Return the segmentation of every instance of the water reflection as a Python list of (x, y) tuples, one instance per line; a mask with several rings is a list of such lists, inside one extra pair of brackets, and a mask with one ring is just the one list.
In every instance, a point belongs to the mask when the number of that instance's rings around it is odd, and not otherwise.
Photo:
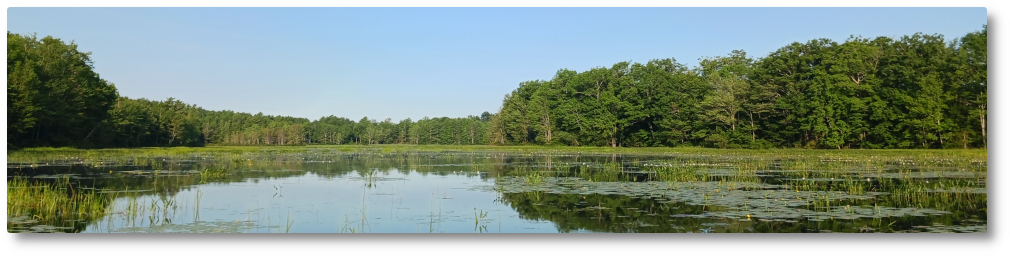
[[(969, 171), (956, 169), (957, 163), (908, 166), (900, 162), (856, 163), (779, 158), (731, 158), (697, 155), (649, 155), (471, 152), (412, 153), (311, 151), (302, 152), (225, 155), (191, 155), (162, 158), (117, 160), (118, 164), (52, 163), (8, 163), (8, 181), (17, 176), (44, 183), (67, 177), (80, 187), (110, 198), (107, 214), (77, 219), (41, 219), (8, 215), (8, 232), (224, 232), (299, 233), (558, 232), (986, 232), (987, 211), (984, 162)], [(219, 176), (200, 171), (227, 170)]]

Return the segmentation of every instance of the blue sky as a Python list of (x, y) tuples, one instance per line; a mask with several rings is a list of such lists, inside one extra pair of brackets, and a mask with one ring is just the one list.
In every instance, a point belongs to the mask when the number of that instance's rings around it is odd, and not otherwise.
[(986, 8), (7, 8), (7, 30), (14, 33), (35, 33), (77, 42), (80, 50), (91, 51), (97, 73), (116, 84), (121, 96), (161, 100), (171, 97), (212, 110), (223, 110), (303, 117), (313, 120), (332, 114), (357, 120), (365, 116), (376, 120), (431, 117), (479, 115), (482, 111), (496, 112), (504, 95), (514, 90), (522, 80), (550, 79), (558, 69), (585, 70), (622, 61), (645, 62), (651, 59), (673, 58), (693, 68), (701, 57), (725, 55), (739, 48), (758, 58), (792, 42), (821, 38), (843, 41), (851, 35), (899, 37), (917, 32), (942, 34), (950, 41), (987, 24)]

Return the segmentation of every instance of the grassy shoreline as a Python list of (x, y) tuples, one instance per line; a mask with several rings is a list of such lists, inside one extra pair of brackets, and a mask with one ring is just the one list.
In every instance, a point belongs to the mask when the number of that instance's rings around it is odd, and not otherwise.
[(841, 165), (884, 166), (897, 164), (909, 167), (918, 166), (944, 166), (973, 171), (985, 171), (987, 163), (987, 149), (846, 149), (838, 150), (816, 149), (723, 149), (701, 148), (622, 148), (600, 147), (496, 146), (409, 145), (391, 144), (387, 145), (321, 145), (299, 146), (233, 146), (177, 147), (99, 149), (49, 148), (32, 148), (8, 151), (7, 158), (8, 168), (54, 165), (84, 165), (97, 166), (131, 164), (159, 166), (164, 160), (186, 158), (209, 158), (224, 162), (242, 162), (286, 160), (299, 161), (298, 154), (307, 153), (321, 157), (338, 154), (409, 154), (418, 153), (429, 154), (458, 153), (469, 154), (545, 156), (574, 155), (612, 155), (615, 159), (619, 155), (648, 155), (677, 158), (681, 161), (714, 163), (718, 162), (733, 163), (742, 163), (749, 168), (771, 164), (797, 166), (803, 169), (820, 168), (836, 168)]
[(726, 149), (695, 147), (615, 147), (567, 146), (504, 146), (482, 145), (425, 145), (403, 144), (377, 144), (373, 145), (325, 145), (265, 146), (230, 146), (214, 145), (203, 147), (151, 147), (129, 148), (81, 149), (67, 147), (54, 148), (50, 147), (24, 148), (6, 151), (8, 156), (24, 153), (69, 153), (90, 151), (95, 152), (127, 152), (140, 150), (152, 152), (180, 153), (201, 152), (254, 152), (266, 150), (283, 151), (301, 149), (325, 149), (364, 150), (384, 149), (396, 151), (470, 151), (483, 150), (520, 151), (552, 151), (616, 153), (683, 153), (706, 152), (747, 152), (752, 153), (775, 152), (817, 152), (821, 153), (872, 152), (972, 152), (987, 152), (986, 148), (960, 149), (813, 149), (789, 148), (757, 149)]
[[(263, 177), (280, 178), (312, 172), (321, 177), (347, 175), (367, 180), (376, 177), (370, 170), (406, 170), (429, 174), (462, 170), (494, 177), (497, 191), (514, 195), (535, 195), (538, 203), (545, 190), (568, 195), (574, 200), (583, 193), (617, 195), (634, 199), (644, 196), (708, 207), (712, 212), (736, 207), (756, 218), (778, 218), (783, 216), (816, 215), (820, 220), (839, 214), (864, 218), (905, 218), (917, 208), (956, 212), (960, 218), (984, 219), (987, 209), (987, 151), (983, 149), (927, 150), (918, 149), (850, 150), (773, 149), (643, 148), (508, 146), (383, 145), (328, 145), (324, 146), (230, 146), (112, 149), (39, 148), (8, 151), (8, 170), (25, 168), (23, 174), (8, 181), (8, 216), (43, 223), (54, 223), (61, 219), (102, 216), (103, 196), (115, 198), (115, 194), (82, 195), (81, 191), (69, 191), (70, 176), (36, 175), (33, 170), (50, 170), (60, 174), (69, 167), (84, 165), (80, 170), (98, 170), (102, 177), (124, 179), (142, 176), (153, 180), (144, 184), (126, 184), (101, 187), (112, 191), (135, 190), (141, 185), (152, 195), (207, 182), (225, 184)], [(46, 193), (26, 191), (28, 187), (45, 189)], [(941, 221), (944, 225), (953, 225), (949, 218)], [(739, 210), (726, 216), (739, 217)], [(28, 206), (29, 202), (42, 202), (38, 205)], [(11, 213), (13, 207), (24, 211)], [(29, 184), (29, 180), (43, 182)]]
[(968, 159), (985, 162), (987, 158), (987, 149), (812, 149), (721, 149), (694, 147), (680, 147), (674, 148), (662, 147), (633, 148), (550, 146), (500, 146), (478, 145), (422, 145), (385, 144), (381, 145), (317, 145), (295, 146), (219, 146), (197, 147), (161, 147), (90, 149), (62, 148), (27, 148), (7, 151), (7, 162), (30, 162), (79, 159), (95, 159), (107, 156), (155, 158), (192, 154), (233, 154), (256, 153), (293, 153), (311, 151), (328, 151), (348, 153), (361, 152), (398, 153), (421, 152), (498, 152), (540, 154), (607, 154), (708, 155), (752, 157), (761, 156), (770, 157), (807, 158), (811, 157), (824, 158), (878, 157), (908, 159), (951, 158)]

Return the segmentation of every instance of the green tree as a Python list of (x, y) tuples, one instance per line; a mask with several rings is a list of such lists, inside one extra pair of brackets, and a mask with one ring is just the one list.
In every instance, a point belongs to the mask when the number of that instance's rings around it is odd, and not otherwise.
[(96, 146), (91, 140), (110, 117), (110, 109), (118, 97), (116, 89), (113, 84), (101, 78), (94, 72), (90, 52), (79, 52), (76, 44), (72, 42), (68, 44), (50, 36), (40, 39), (33, 35), (22, 35), (8, 32), (7, 72), (8, 76), (8, 144), (16, 147), (33, 146)]
[[(954, 62), (955, 68), (957, 106), (963, 106), (962, 111), (958, 111), (953, 115), (964, 117), (966, 122), (960, 124), (965, 128), (961, 133), (964, 148), (969, 147), (969, 143), (979, 143), (982, 148), (987, 147), (987, 135), (986, 131), (987, 109), (987, 26), (980, 31), (969, 33), (956, 42), (956, 49)], [(974, 134), (974, 129), (966, 129), (973, 126), (979, 131), (976, 138), (969, 139), (969, 134)], [(969, 122), (973, 124), (969, 126)]]
[[(747, 57), (745, 52), (741, 50), (736, 50), (726, 57), (715, 57), (701, 60), (701, 68), (699, 73), (704, 76), (710, 87), (709, 93), (700, 104), (704, 111), (702, 117), (728, 130), (726, 133), (714, 133), (712, 140), (722, 142), (732, 138), (740, 137), (740, 132), (737, 128), (739, 121), (737, 117), (740, 112), (744, 112), (746, 106), (750, 106), (749, 102), (751, 90), (748, 76), (752, 68), (753, 60)], [(754, 140), (753, 130), (751, 139)]]

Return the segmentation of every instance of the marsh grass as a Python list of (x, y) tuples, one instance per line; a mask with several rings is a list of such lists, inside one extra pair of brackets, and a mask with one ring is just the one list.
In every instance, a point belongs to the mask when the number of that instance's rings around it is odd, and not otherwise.
[[(265, 147), (154, 148), (85, 150), (66, 148), (37, 148), (8, 151), (8, 170), (38, 166), (87, 166), (92, 167), (131, 166), (105, 177), (154, 178), (148, 183), (123, 185), (154, 193), (203, 182), (285, 177), (313, 172), (332, 177), (356, 170), (366, 189), (377, 186), (391, 170), (414, 171), (427, 175), (457, 175), (456, 170), (498, 182), (495, 188), (500, 198), (524, 192), (533, 201), (548, 200), (564, 193), (578, 194), (582, 199), (595, 193), (609, 193), (649, 201), (658, 197), (660, 205), (688, 204), (699, 207), (697, 214), (736, 211), (727, 217), (753, 216), (754, 221), (783, 214), (777, 211), (819, 210), (818, 217), (842, 213), (852, 216), (877, 216), (912, 207), (954, 212), (969, 211), (973, 218), (985, 219), (987, 204), (987, 152), (983, 150), (798, 150), (794, 149), (734, 150), (695, 148), (604, 148), (582, 147), (400, 145)], [(147, 201), (125, 207), (138, 222), (154, 222), (153, 214), (175, 206), (170, 201), (159, 201), (156, 206)], [(83, 197), (77, 187), (53, 179), (48, 193), (61, 192), (68, 197)], [(12, 207), (11, 188), (36, 186), (8, 182), (8, 217), (14, 216), (10, 209), (30, 209), (25, 207)], [(438, 232), (442, 212), (432, 210), (429, 232)], [(366, 220), (354, 221), (359, 227), (351, 229), (346, 221), (340, 232), (366, 232)], [(37, 216), (63, 216), (62, 211), (40, 212)], [(288, 231), (293, 223), (289, 220), (273, 232)], [(619, 204), (600, 204), (593, 209), (620, 208)], [(75, 205), (62, 206), (70, 215), (78, 214)], [(199, 221), (199, 190), (193, 220)], [(873, 228), (883, 230), (889, 227), (886, 222)], [(275, 187), (275, 198), (280, 196), (280, 187)], [(477, 218), (476, 226), (483, 226), (484, 220)], [(804, 216), (797, 212), (786, 216)], [(100, 194), (111, 198), (116, 194)], [(105, 186), (119, 186), (110, 182)]]
[(664, 167), (653, 168), (654, 174), (654, 179), (661, 181), (683, 182), (704, 181), (708, 181), (710, 177), (704, 173), (700, 173), (697, 169), (690, 168), (686, 168), (668, 167), (664, 166)]
[[(7, 181), (7, 217), (25, 216), (41, 223), (46, 223), (59, 226), (62, 220), (79, 219), (96, 219), (105, 215), (110, 201), (106, 195), (95, 193), (89, 190), (83, 190), (72, 185), (68, 179), (61, 179), (54, 183), (36, 182), (30, 182), (23, 178), (16, 178)], [(11, 223), (7, 223), (10, 231)]]
[(285, 227), (285, 233), (290, 233), (290, 231), (293, 226), (295, 220), (292, 217), (290, 212), (290, 210), (286, 216)]
[(488, 212), (483, 210), (477, 210), (477, 208), (474, 208), (475, 225), (474, 232), (475, 233), (483, 233), (487, 232), (487, 227), (486, 223), (483, 225), (481, 225), (482, 220), (486, 219), (488, 215)]
[(219, 168), (215, 168), (213, 169), (205, 169), (200, 171), (200, 176), (203, 181), (207, 181), (216, 180), (226, 179), (231, 173), (231, 169)]
[(800, 149), (734, 150), (682, 147), (678, 148), (634, 148), (578, 147), (510, 146), (401, 145), (345, 145), (333, 146), (313, 145), (309, 146), (270, 146), (264, 147), (242, 146), (213, 146), (193, 148), (185, 147), (156, 148), (104, 149), (36, 148), (8, 150), (8, 163), (29, 164), (46, 164), (77, 163), (107, 165), (117, 165), (128, 164), (139, 165), (182, 156), (193, 158), (215, 158), (229, 161), (256, 160), (249, 157), (254, 156), (259, 160), (280, 159), (294, 153), (316, 152), (345, 154), (350, 153), (398, 155), (421, 152), (434, 153), (475, 152), (498, 153), (512, 155), (591, 154), (609, 155), (628, 154), (640, 154), (674, 156), (685, 159), (695, 157), (697, 162), (718, 162), (730, 159), (741, 164), (741, 168), (750, 169), (767, 168), (769, 162), (782, 169), (831, 169), (843, 166), (858, 166), (864, 169), (868, 167), (884, 169), (893, 166), (917, 167), (922, 166), (949, 166), (970, 171), (985, 167), (986, 149), (952, 150), (812, 150)]

